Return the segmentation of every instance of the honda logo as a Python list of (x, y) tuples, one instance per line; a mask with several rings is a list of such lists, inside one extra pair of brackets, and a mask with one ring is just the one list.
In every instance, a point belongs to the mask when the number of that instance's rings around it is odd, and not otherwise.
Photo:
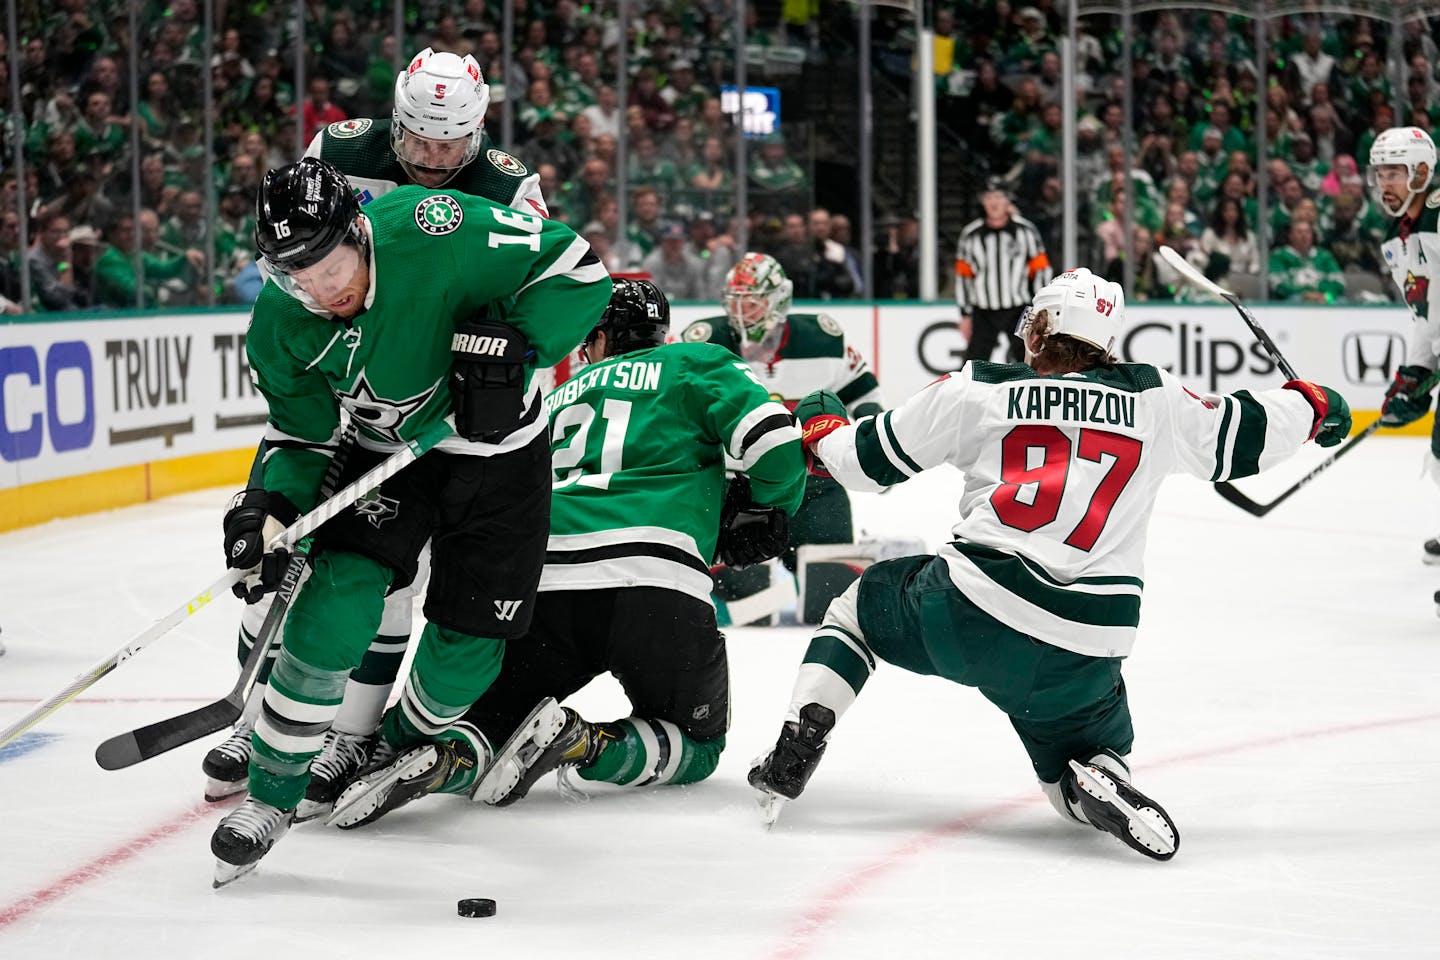
[(1349, 333), (1345, 336), (1342, 347), (1344, 373), (1349, 382), (1359, 385), (1384, 385), (1390, 382), (1396, 369), (1403, 363), (1405, 355), (1405, 339), (1401, 334), (1385, 331), (1363, 331)]

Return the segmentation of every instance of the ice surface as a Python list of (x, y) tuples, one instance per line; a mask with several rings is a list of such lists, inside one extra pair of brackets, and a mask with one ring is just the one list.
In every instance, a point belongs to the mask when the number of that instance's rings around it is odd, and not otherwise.
[[(1141, 638), (1125, 671), (1136, 722), (1135, 781), (1176, 818), (1183, 844), (1172, 863), (1152, 863), (1097, 832), (1062, 822), (1042, 798), (1008, 723), (974, 691), (882, 666), (838, 729), (808, 790), (767, 833), (743, 778), (750, 759), (772, 744), (808, 634), (801, 628), (731, 630), (733, 721), (728, 750), (710, 781), (681, 789), (596, 790), (589, 804), (564, 802), (550, 779), (508, 810), (473, 807), (457, 797), (424, 800), (368, 829), (342, 833), (313, 822), (294, 829), (249, 879), (212, 892), (208, 835), (224, 809), (202, 804), (201, 743), (116, 774), (98, 770), (90, 755), (102, 738), (220, 697), (232, 683), (236, 602), (219, 600), (38, 727), (26, 745), (0, 754), (0, 957), (15, 958), (564, 957), (568, 958), (1041, 957), (1103, 953), (1123, 958), (1440, 957), (1440, 750), (1440, 628), (1431, 599), (1440, 571), (1420, 564), (1420, 542), (1437, 532), (1437, 491), (1419, 478), (1425, 440), (1376, 438), (1262, 521), (1238, 512), (1198, 481), (1170, 480), (1152, 522)], [(219, 516), (227, 491), (215, 490), (0, 536), (0, 621), (9, 652), (0, 662), (0, 722), (12, 719), (220, 574)], [(955, 474), (922, 475), (893, 495), (855, 497), (860, 528), (939, 542), (954, 516)], [(572, 700), (594, 720), (626, 714), (617, 686), (605, 679)], [(1301, 474), (1320, 452), (1241, 486), (1263, 500)], [(498, 900), (496, 918), (458, 919), (454, 902), (469, 896)]]

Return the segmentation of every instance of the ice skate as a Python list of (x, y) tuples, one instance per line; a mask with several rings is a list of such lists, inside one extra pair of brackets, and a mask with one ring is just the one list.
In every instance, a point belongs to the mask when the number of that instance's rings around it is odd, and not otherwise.
[(305, 794), (296, 811), (295, 822), (299, 823), (327, 814), (333, 809), (334, 801), (344, 787), (357, 778), (361, 771), (370, 764), (374, 747), (383, 740), (373, 735), (363, 736), (338, 732), (333, 729), (327, 733), (321, 753), (312, 761), (310, 769), (311, 777)]
[(1069, 761), (1069, 770), (1063, 774), (1061, 783), (1065, 798), (1092, 825), (1115, 836), (1128, 846), (1153, 859), (1164, 861), (1173, 857), (1179, 846), (1178, 831), (1168, 814), (1156, 803), (1135, 789), (1122, 774), (1123, 767), (1106, 757), (1096, 757), (1088, 764), (1083, 765), (1074, 760)]
[(523, 798), (541, 777), (552, 770), (568, 766), (587, 766), (594, 761), (607, 742), (618, 739), (619, 735), (610, 725), (589, 723), (571, 709), (560, 707), (553, 698), (547, 698), (538, 705), (498, 752), (472, 791), (472, 799), (500, 807), (507, 806)]
[(1440, 537), (1427, 540), (1423, 545), (1423, 549), (1422, 558), (1424, 563), (1428, 565), (1440, 565)]
[(294, 810), (282, 810), (252, 798), (245, 799), (241, 805), (221, 820), (212, 836), (210, 846), (216, 860), (213, 886), (218, 889), (253, 871), (260, 860), (288, 830), (294, 815)]
[(252, 752), (251, 739), (252, 725), (242, 718), (235, 725), (229, 737), (206, 754), (201, 767), (207, 778), (204, 797), (207, 802), (215, 802), (248, 789), (248, 767)]
[(837, 719), (832, 709), (817, 703), (810, 703), (801, 708), (798, 723), (785, 723), (774, 749), (753, 763), (747, 778), (756, 791), (762, 817), (768, 827), (775, 823), (785, 803), (798, 797), (804, 789), (825, 750), (825, 740)]
[(411, 747), (397, 754), (387, 744), (365, 772), (345, 786), (334, 801), (334, 808), (326, 822), (342, 829), (352, 829), (374, 821), (419, 797), (436, 792), (447, 783), (462, 765), (474, 766), (478, 763), (473, 743), (467, 737), (440, 740)]

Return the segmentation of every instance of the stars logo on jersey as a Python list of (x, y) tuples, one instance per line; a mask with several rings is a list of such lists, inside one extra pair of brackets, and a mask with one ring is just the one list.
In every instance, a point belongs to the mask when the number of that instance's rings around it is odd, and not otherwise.
[(492, 148), (487, 153), (487, 159), (496, 167), (506, 173), (516, 176), (524, 176), (528, 175), (528, 169), (524, 163), (511, 155), (501, 150)]
[(371, 128), (373, 121), (368, 118), (355, 118), (331, 123), (327, 128), (327, 132), (330, 136), (343, 139), (354, 138), (362, 135)]
[(704, 342), (709, 340), (714, 330), (708, 321), (697, 321), (686, 328), (683, 334), (683, 340), (690, 342)]
[(459, 202), (449, 195), (435, 194), (426, 197), (419, 202), (415, 209), (415, 220), (418, 227), (424, 232), (433, 236), (440, 236), (454, 232), (462, 223), (464, 214)]
[(393, 443), (404, 443), (401, 432), (407, 420), (429, 402), (443, 381), (443, 377), (425, 391), (405, 400), (393, 401), (379, 396), (369, 384), (363, 368), (350, 388), (339, 395), (337, 400), (367, 432)]
[(1407, 272), (1403, 288), (1403, 292), (1406, 303), (1412, 306), (1428, 303), (1428, 293), (1429, 277), (1418, 277), (1412, 272)]
[(359, 499), (355, 504), (355, 509), (357, 514), (364, 517), (377, 529), (386, 521), (398, 516), (399, 500), (381, 495), (380, 489), (376, 488)]

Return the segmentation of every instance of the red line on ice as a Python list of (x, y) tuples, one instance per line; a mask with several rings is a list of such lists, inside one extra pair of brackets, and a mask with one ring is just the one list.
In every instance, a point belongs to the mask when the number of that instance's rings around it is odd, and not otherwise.
[(109, 852), (98, 857), (47, 886), (31, 893), (0, 909), (0, 930), (24, 918), (39, 909), (121, 866), (154, 845), (182, 831), (198, 820), (212, 817), (227, 804), (201, 802), (175, 818)]
[[(812, 955), (818, 938), (835, 918), (870, 885), (903, 867), (941, 842), (963, 834), (1043, 800), (1043, 795), (1037, 788), (1033, 793), (994, 804), (916, 835), (898, 846), (877, 855), (838, 879), (814, 899), (779, 946), (770, 953), (771, 960), (797, 960)], [(1210, 747), (1199, 748), (1144, 765), (1147, 771), (1289, 743), (1438, 721), (1440, 713), (1424, 714), (1375, 720), (1280, 734)]]

